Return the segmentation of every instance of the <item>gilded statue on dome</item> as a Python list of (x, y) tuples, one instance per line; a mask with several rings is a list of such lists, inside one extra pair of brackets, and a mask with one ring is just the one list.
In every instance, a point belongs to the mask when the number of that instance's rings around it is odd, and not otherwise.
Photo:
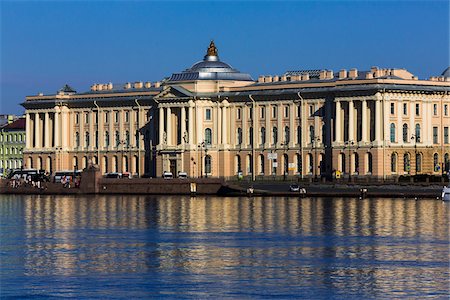
[(215, 45), (213, 40), (211, 40), (210, 44), (207, 50), (207, 56), (217, 56), (217, 49)]

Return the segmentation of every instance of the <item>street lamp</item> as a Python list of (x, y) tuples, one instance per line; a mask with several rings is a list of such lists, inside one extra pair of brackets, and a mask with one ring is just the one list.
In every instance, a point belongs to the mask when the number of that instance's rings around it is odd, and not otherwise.
[(417, 136), (413, 134), (411, 137), (411, 140), (414, 140), (414, 145), (415, 161), (415, 175), (419, 174), (418, 173), (418, 168), (417, 151), (417, 141), (421, 142), (420, 141), (420, 136)]
[(317, 148), (317, 143), (321, 142), (320, 141), (320, 136), (314, 136), (313, 143), (315, 155), (315, 162), (313, 168), (314, 166), (314, 178), (316, 182), (317, 180), (317, 171), (318, 165)]
[(354, 144), (354, 141), (348, 141), (346, 142), (345, 143), (346, 147), (348, 147), (348, 151), (349, 167), (349, 183), (351, 180), (351, 172), (352, 174), (351, 165), (351, 146), (355, 145)]

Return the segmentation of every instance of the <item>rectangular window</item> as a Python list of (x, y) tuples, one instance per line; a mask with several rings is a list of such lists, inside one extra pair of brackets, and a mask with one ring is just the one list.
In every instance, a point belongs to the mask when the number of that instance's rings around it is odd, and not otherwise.
[(79, 113), (76, 113), (75, 116), (75, 123), (78, 124), (79, 124)]
[(297, 106), (297, 117), (300, 118), (301, 116), (301, 105)]
[(391, 103), (390, 107), (391, 115), (394, 115), (395, 113), (395, 103)]
[(407, 115), (407, 105), (405, 102), (403, 105), (403, 114), (406, 115)]
[(277, 118), (277, 106), (273, 106), (272, 109), (272, 118)]
[(96, 111), (95, 116), (95, 124), (98, 124), (98, 117), (99, 113), (100, 112)]
[(251, 107), (249, 107), (249, 120), (252, 120), (253, 118), (253, 108)]
[(448, 116), (448, 106), (446, 103), (444, 106), (444, 115), (447, 116)]
[(415, 112), (416, 116), (420, 116), (420, 104), (416, 104), (415, 107)]
[(285, 106), (284, 113), (284, 117), (287, 118), (289, 117), (289, 106)]
[(449, 127), (444, 127), (444, 144), (449, 144)]
[(88, 124), (89, 122), (89, 113), (86, 113), (85, 116), (85, 123)]
[(125, 122), (128, 123), (129, 121), (129, 112), (127, 112), (129, 111), (125, 112)]
[(260, 113), (260, 117), (261, 119), (265, 119), (265, 107), (261, 107)]
[(312, 117), (314, 112), (314, 108), (313, 105), (310, 105), (309, 108), (309, 113), (310, 117)]
[(436, 116), (437, 116), (438, 112), (437, 114), (437, 104), (433, 104), (433, 115)]
[(239, 107), (237, 110), (237, 119), (240, 120), (241, 118), (241, 110)]
[(438, 143), (438, 127), (433, 127), (433, 143), (436, 144)]
[(117, 110), (115, 113), (115, 123), (118, 123), (119, 121), (119, 113)]
[(107, 123), (108, 123), (109, 119), (109, 114), (110, 113), (106, 112), (104, 114), (104, 122)]
[(211, 119), (211, 110), (210, 108), (206, 108), (205, 111), (205, 120), (210, 121)]

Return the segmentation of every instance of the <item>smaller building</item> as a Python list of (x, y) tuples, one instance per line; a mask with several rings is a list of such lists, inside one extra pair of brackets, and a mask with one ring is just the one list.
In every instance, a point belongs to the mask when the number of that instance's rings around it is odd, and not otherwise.
[(0, 129), (0, 174), (7, 175), (10, 170), (20, 168), (23, 166), (23, 150), (25, 146), (25, 135), (26, 121), (24, 117), (22, 117), (17, 119), (1, 126)]

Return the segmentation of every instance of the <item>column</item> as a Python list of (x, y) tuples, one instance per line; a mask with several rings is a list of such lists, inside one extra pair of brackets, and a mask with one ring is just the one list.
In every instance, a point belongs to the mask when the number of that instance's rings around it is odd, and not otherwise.
[[(415, 135), (415, 118), (416, 116), (415, 111), (415, 107), (416, 103), (412, 100), (411, 102), (410, 100), (410, 106), (408, 130), (408, 143), (413, 143), (414, 141), (415, 140), (411, 139), (412, 135)], [(414, 156), (414, 160), (415, 162), (415, 158)], [(421, 102), (416, 102), (419, 103)]]
[[(129, 123), (130, 141), (130, 147), (135, 148), (139, 147), (138, 146), (136, 143), (136, 125), (135, 127), (136, 111), (133, 109), (132, 108), (129, 112)], [(135, 165), (133, 163), (133, 169)], [(130, 159), (131, 161), (131, 158)], [(131, 167), (131, 164), (130, 165)]]
[(67, 148), (68, 142), (68, 121), (69, 123), (67, 112), (65, 107), (62, 108), (61, 118), (62, 126), (62, 148)]
[[(243, 147), (245, 147), (249, 144), (248, 139), (248, 129), (247, 131), (248, 123), (248, 117), (247, 117), (249, 114), (247, 112), (248, 107), (245, 105), (243, 106), (241, 106), (242, 112), (241, 118), (242, 128), (242, 143)], [(243, 159), (243, 163), (245, 166), (245, 163)]]
[(44, 128), (43, 132), (45, 137), (44, 143), (44, 147), (46, 148), (50, 148), (50, 137), (51, 131), (50, 133), (49, 118), (49, 113), (47, 112), (45, 112), (44, 118)]
[(212, 135), (212, 142), (211, 140), (212, 145), (217, 145), (219, 140), (218, 139), (219, 134), (218, 125), (218, 109), (217, 105), (213, 105), (212, 108), (212, 118), (213, 122)]
[(193, 144), (194, 142), (194, 110), (192, 106), (189, 106), (188, 111), (188, 140), (189, 144)]
[(222, 112), (223, 108), (219, 106), (217, 108), (217, 128), (218, 126), (217, 133), (217, 145), (223, 144), (222, 137), (222, 127), (223, 129), (222, 120)]
[(375, 140), (376, 142), (380, 142), (381, 136), (381, 128), (380, 111), (381, 113), (380, 106), (380, 100), (378, 99), (376, 99), (375, 106)]
[(167, 130), (166, 134), (167, 140), (167, 145), (172, 145), (172, 127), (171, 112), (171, 108), (169, 107), (167, 107), (166, 114), (166, 120)]
[(271, 141), (270, 143), (271, 139), (272, 130), (270, 126), (271, 111), (270, 110), (271, 106), (269, 105), (265, 105), (265, 125), (266, 135), (265, 137), (266, 141), (264, 145), (265, 150), (266, 149), (270, 147)]
[(367, 126), (367, 102), (364, 98), (364, 100), (362, 100), (362, 115), (361, 119), (362, 135), (362, 142), (365, 143), (367, 142), (367, 133), (370, 126)]
[(111, 149), (113, 145), (114, 147), (115, 145), (115, 134), (113, 124), (115, 116), (114, 115), (114, 111), (112, 110), (110, 110), (108, 111), (109, 115), (108, 122), (109, 132), (109, 144), (108, 148)]
[(290, 135), (289, 140), (290, 138), (289, 147), (293, 148), (295, 144), (295, 134), (296, 130), (295, 125), (295, 107), (294, 103), (292, 103), (290, 104), (289, 113), (289, 124), (290, 132), (289, 130)]
[(397, 120), (396, 128), (396, 132), (395, 137), (396, 137), (396, 141), (398, 144), (402, 144), (403, 143), (402, 130), (402, 121), (403, 111), (402, 102), (400, 101), (398, 101)]
[(164, 108), (160, 106), (159, 109), (159, 142), (160, 146), (164, 144), (164, 112)]
[[(104, 119), (103, 112), (102, 110), (98, 110), (98, 120), (97, 124), (98, 136), (98, 145), (99, 149), (103, 149), (104, 145)], [(98, 163), (100, 167), (101, 165), (101, 159), (102, 158), (98, 157), (99, 162)]]
[(348, 139), (349, 141), (353, 141), (355, 140), (354, 133), (354, 105), (353, 100), (351, 100), (347, 103), (349, 103), (348, 107), (349, 107), (349, 115), (348, 134)]
[(90, 142), (90, 149), (94, 149), (95, 147), (95, 136), (96, 132), (95, 131), (94, 124), (95, 118), (94, 113), (95, 112), (91, 111), (89, 113), (89, 126), (90, 136), (89, 134)]
[(227, 130), (228, 132), (227, 115), (227, 108), (225, 105), (222, 109), (222, 142), (223, 144), (227, 144), (228, 142), (228, 135)]
[(54, 122), (53, 124), (54, 128), (55, 144), (55, 148), (59, 148), (61, 144), (60, 137), (60, 116), (59, 111), (55, 106)]
[(342, 141), (342, 125), (341, 116), (342, 112), (341, 105), (341, 101), (337, 100), (336, 101), (336, 116), (334, 119), (334, 134), (336, 142), (337, 143), (341, 143)]
[(26, 149), (30, 149), (32, 145), (31, 126), (31, 122), (30, 113), (26, 113), (26, 133), (25, 137), (26, 145)]
[(186, 143), (185, 139), (186, 125), (186, 114), (185, 107), (182, 106), (180, 109), (181, 109), (181, 144), (185, 144)]
[(35, 148), (41, 148), (41, 139), (42, 141), (40, 134), (40, 122), (39, 113), (35, 113), (35, 120), (34, 122), (35, 128), (34, 132)]
[[(274, 146), (278, 147), (283, 141), (284, 143), (284, 130), (282, 124), (282, 106), (283, 105), (279, 104), (277, 106), (277, 135), (278, 141), (277, 145)], [(281, 160), (277, 160), (279, 164), (281, 161)], [(277, 168), (278, 171), (281, 168)]]

